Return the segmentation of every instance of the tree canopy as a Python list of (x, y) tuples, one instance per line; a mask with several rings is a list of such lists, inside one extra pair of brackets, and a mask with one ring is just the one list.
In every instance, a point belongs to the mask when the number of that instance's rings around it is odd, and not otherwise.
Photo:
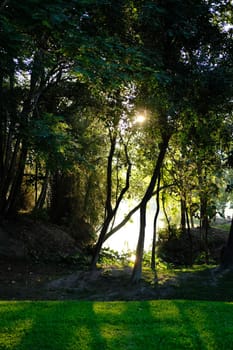
[[(95, 267), (104, 241), (113, 233), (116, 214), (121, 203), (129, 197), (138, 199), (137, 207), (140, 211), (139, 235), (133, 277), (136, 282), (140, 279), (144, 247), (147, 205), (151, 198), (168, 185), (173, 189), (166, 194), (181, 196), (181, 224), (184, 230), (189, 223), (188, 214), (195, 205), (200, 205), (200, 214), (203, 226), (208, 227), (208, 208), (216, 197), (216, 174), (224, 165), (224, 159), (232, 147), (232, 24), (232, 3), (224, 1), (182, 0), (126, 1), (58, 0), (43, 2), (37, 0), (17, 1), (6, 1), (0, 5), (0, 211), (1, 217), (9, 217), (23, 210), (38, 213), (43, 211), (56, 223), (69, 222), (74, 231), (84, 222), (90, 224), (99, 235), (91, 238), (96, 240), (93, 261)], [(134, 118), (141, 112), (145, 114), (145, 122), (139, 125)], [(130, 218), (132, 213), (125, 213), (126, 220)]]

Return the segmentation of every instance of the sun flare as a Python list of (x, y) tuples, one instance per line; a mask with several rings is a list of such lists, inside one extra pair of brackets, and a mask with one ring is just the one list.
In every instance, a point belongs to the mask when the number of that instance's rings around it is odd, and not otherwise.
[(130, 259), (129, 257), (130, 262), (134, 263), (136, 259), (136, 255), (135, 254), (131, 254)]
[(136, 123), (142, 124), (143, 122), (144, 124), (145, 119), (146, 119), (144, 115), (140, 114), (136, 116), (136, 121), (135, 119)]

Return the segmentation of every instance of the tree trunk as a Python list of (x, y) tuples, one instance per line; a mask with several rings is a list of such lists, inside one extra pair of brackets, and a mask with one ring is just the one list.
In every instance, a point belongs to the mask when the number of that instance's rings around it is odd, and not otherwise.
[(201, 224), (201, 228), (204, 232), (209, 226), (209, 224), (207, 210), (207, 199), (205, 195), (201, 195), (200, 202), (200, 212)]
[(233, 217), (232, 217), (230, 230), (227, 243), (225, 247), (223, 248), (221, 256), (221, 260), (220, 264), (221, 268), (225, 269), (229, 268), (233, 269)]
[(23, 145), (22, 144), (22, 148), (19, 162), (18, 169), (14, 178), (7, 201), (6, 205), (4, 209), (4, 216), (8, 216), (15, 215), (17, 211), (18, 200), (20, 195), (20, 190), (23, 178), (25, 166), (27, 155), (27, 147)]
[[(27, 141), (21, 132), (23, 127), (25, 127), (28, 120), (29, 116), (33, 109), (32, 103), (32, 91), (31, 87), (28, 96), (24, 101), (22, 111), (20, 112), (19, 119), (23, 121), (24, 126), (20, 125), (16, 128), (15, 116), (18, 114), (17, 109), (13, 99), (11, 108), (9, 112), (9, 118), (7, 115), (5, 122), (5, 135), (4, 156), (3, 171), (2, 180), (0, 184), (0, 213), (4, 216), (15, 214), (17, 203), (20, 193), (20, 189), (22, 182), (27, 154)], [(14, 71), (10, 77), (10, 83), (11, 95), (14, 96)]]
[(181, 215), (180, 228), (182, 233), (185, 234), (186, 226), (186, 202), (182, 195), (181, 196), (181, 201), (180, 199), (181, 208), (180, 206), (181, 210)]
[(191, 228), (194, 228), (194, 214), (191, 208), (190, 207), (189, 214), (190, 218)]
[(205, 260), (206, 264), (209, 264), (209, 249), (208, 245), (209, 247), (208, 238), (209, 227), (207, 224), (205, 227), (204, 241), (205, 253)]
[(192, 267), (193, 261), (193, 244), (191, 232), (189, 217), (188, 213), (188, 209), (186, 206), (186, 215), (187, 227), (187, 231), (189, 240), (190, 250), (190, 256), (189, 258), (190, 264)]
[(156, 210), (154, 218), (153, 227), (153, 235), (152, 248), (151, 265), (152, 270), (155, 271), (156, 269), (156, 248), (157, 230), (157, 222), (159, 214), (160, 208), (160, 203), (159, 199), (160, 195), (160, 175), (159, 173), (157, 187), (156, 204)]
[[(130, 219), (135, 212), (140, 209), (140, 207), (141, 203), (139, 203), (128, 213), (120, 223), (113, 228), (105, 235), (104, 242), (109, 238), (115, 233), (121, 229)], [(163, 189), (171, 186), (172, 185), (168, 185), (160, 188), (159, 187), (159, 191), (163, 190)], [(158, 191), (158, 190), (157, 190), (153, 192), (152, 196), (157, 195)]]
[(91, 263), (91, 268), (92, 270), (96, 269), (96, 265), (98, 261), (99, 256), (104, 240), (105, 235), (107, 231), (113, 216), (111, 214), (105, 221), (100, 233), (97, 243), (95, 246), (95, 248), (93, 256)]
[(19, 135), (14, 146), (14, 149), (11, 156), (11, 159), (9, 160), (10, 156), (9, 155), (12, 145), (7, 143), (5, 154), (4, 170), (2, 176), (0, 187), (0, 213), (3, 214), (6, 212), (7, 198), (8, 193), (9, 195), (10, 189), (13, 185), (13, 182), (15, 178), (15, 174), (17, 173), (17, 157), (19, 156), (21, 141)]
[(107, 175), (107, 193), (105, 207), (105, 218), (104, 223), (99, 236), (94, 252), (91, 264), (91, 269), (95, 269), (99, 256), (101, 249), (105, 239), (105, 236), (109, 228), (110, 223), (115, 216), (122, 200), (130, 185), (131, 168), (132, 166), (128, 154), (127, 145), (124, 145), (124, 148), (127, 166), (126, 176), (125, 181), (125, 185), (122, 189), (119, 195), (116, 199), (115, 208), (112, 207), (112, 168), (113, 158), (115, 150), (116, 144), (116, 136), (114, 135), (111, 139), (111, 145), (108, 158)]
[(201, 195), (200, 202), (200, 216), (201, 228), (200, 226), (201, 232), (201, 237), (204, 245), (205, 259), (206, 264), (210, 263), (209, 262), (208, 242), (208, 237), (209, 223), (207, 211), (207, 207), (208, 203), (207, 199), (205, 195)]
[(169, 237), (173, 236), (172, 235), (172, 229), (171, 227), (169, 218), (166, 210), (165, 203), (165, 198), (163, 193), (162, 196), (162, 203), (163, 211), (167, 224), (167, 226)]
[(140, 209), (140, 203), (132, 209), (121, 222), (107, 233), (104, 238), (104, 242), (109, 238), (115, 233), (120, 230), (120, 229), (126, 225), (126, 224), (130, 219), (135, 212)]
[(104, 240), (105, 234), (106, 234), (111, 221), (114, 216), (113, 210), (112, 207), (112, 165), (116, 144), (116, 135), (112, 136), (110, 132), (110, 136), (111, 144), (108, 157), (107, 172), (107, 176), (106, 180), (107, 184), (106, 192), (105, 211), (105, 218), (104, 223), (102, 228), (97, 242), (95, 248), (94, 253), (91, 264), (91, 269), (95, 269)]
[(169, 140), (171, 135), (163, 135), (163, 140), (160, 146), (160, 150), (151, 180), (149, 185), (143, 198), (141, 202), (140, 209), (140, 226), (138, 242), (136, 252), (136, 258), (133, 270), (132, 277), (132, 283), (137, 283), (141, 280), (142, 266), (143, 256), (145, 236), (146, 216), (146, 210), (147, 204), (153, 195), (154, 188), (157, 180), (159, 176), (160, 172), (167, 149)]
[(49, 171), (50, 170), (46, 169), (46, 172), (43, 184), (42, 183), (42, 188), (38, 199), (35, 206), (34, 210), (41, 210), (43, 207), (45, 202), (47, 191), (49, 179)]
[(35, 182), (34, 186), (35, 190), (35, 207), (38, 200), (38, 162), (36, 159), (35, 164), (36, 162), (35, 167)]
[(146, 221), (146, 208), (147, 202), (146, 200), (140, 208), (140, 227), (139, 238), (137, 246), (136, 254), (136, 258), (133, 271), (132, 277), (132, 281), (137, 283), (138, 282), (140, 281), (142, 272), (142, 264), (144, 248), (145, 233)]

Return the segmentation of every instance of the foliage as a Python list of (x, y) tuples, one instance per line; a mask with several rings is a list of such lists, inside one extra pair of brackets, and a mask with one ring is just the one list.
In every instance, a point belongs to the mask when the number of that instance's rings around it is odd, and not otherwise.
[[(206, 252), (206, 247), (202, 237), (202, 233), (199, 227), (195, 229), (191, 229), (191, 243), (187, 231), (183, 234), (180, 230), (176, 230), (173, 235), (167, 230), (159, 231), (159, 240), (157, 243), (157, 253), (159, 258), (163, 261), (176, 267), (185, 266), (189, 266), (205, 264), (206, 260), (205, 256)], [(207, 248), (209, 260), (209, 264), (220, 264), (221, 252), (222, 248), (226, 245), (226, 236), (225, 232), (218, 228), (217, 230), (211, 227), (209, 231), (208, 247)]]
[(104, 266), (108, 266), (108, 267), (112, 266), (116, 266), (120, 267), (125, 266), (129, 266), (131, 261), (132, 256), (134, 255), (133, 252), (127, 251), (129, 252), (119, 252), (114, 250), (110, 248), (102, 248), (101, 251), (99, 258), (99, 263), (101, 267)]
[[(26, 162), (30, 155), (32, 164), (39, 161), (43, 175), (48, 171), (54, 173), (54, 169), (62, 166), (65, 171), (72, 161), (79, 162), (83, 160), (79, 145), (83, 138), (77, 139), (77, 126), (71, 125), (72, 114), (79, 118), (78, 114), (86, 113), (87, 106), (94, 105), (94, 96), (100, 96), (108, 87), (108, 81), (117, 85), (117, 80), (112, 79), (116, 72), (116, 78), (119, 74), (118, 68), (119, 58), (126, 53), (123, 45), (114, 33), (114, 41), (106, 24), (107, 18), (103, 6), (93, 6), (88, 2), (79, 3), (75, 1), (68, 4), (63, 1), (49, 2), (40, 6), (38, 1), (28, 1), (25, 5), (13, 1), (9, 7), (7, 2), (1, 6), (1, 18), (3, 26), (2, 55), (8, 69), (1, 71), (1, 93), (3, 97), (1, 101), (2, 124), (1, 165), (3, 173), (1, 181), (2, 191), (1, 195), (2, 213), (6, 214), (11, 209), (13, 213), (15, 209), (15, 202), (19, 194)], [(57, 129), (57, 120), (61, 115), (63, 119), (63, 129)], [(95, 114), (98, 114), (98, 104), (95, 98)], [(21, 159), (20, 165), (16, 163), (15, 155)], [(118, 7), (118, 15), (121, 19), (122, 8)], [(120, 66), (123, 76), (125, 70)], [(102, 85), (101, 79), (104, 79), (105, 86)], [(6, 101), (12, 101), (11, 105)]]
[[(232, 29), (225, 27), (232, 25), (231, 4), (225, 1), (216, 2), (200, 0), (132, 1), (55, 0), (44, 3), (38, 0), (19, 1), (4, 1), (0, 6), (0, 182), (0, 217), (14, 215), (21, 209), (38, 211), (47, 209), (53, 221), (69, 224), (75, 231), (81, 219), (100, 232), (100, 249), (106, 234), (110, 233), (114, 225), (116, 214), (122, 198), (138, 198), (141, 216), (140, 235), (136, 262), (142, 263), (144, 237), (146, 205), (151, 198), (155, 187), (161, 177), (161, 185), (170, 187), (163, 191), (164, 207), (168, 207), (174, 218), (178, 210), (171, 209), (171, 199), (181, 201), (181, 226), (185, 227), (184, 211), (192, 217), (192, 208), (199, 206), (201, 225), (207, 227), (211, 209), (217, 205), (221, 184), (223, 159), (231, 149), (232, 129)], [(145, 111), (147, 121), (140, 127), (133, 118), (140, 111)]]

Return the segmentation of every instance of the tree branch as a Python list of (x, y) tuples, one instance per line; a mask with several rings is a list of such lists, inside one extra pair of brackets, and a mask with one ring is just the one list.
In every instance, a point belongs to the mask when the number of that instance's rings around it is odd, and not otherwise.
[[(140, 208), (141, 204), (141, 202), (133, 208), (125, 217), (121, 222), (105, 235), (104, 242), (109, 238), (115, 233), (121, 229), (130, 219), (135, 212)], [(171, 184), (169, 185), (163, 186), (158, 189), (157, 190), (153, 192), (152, 196), (153, 196), (159, 192), (157, 191), (160, 191), (167, 188), (171, 187), (175, 184)]]

